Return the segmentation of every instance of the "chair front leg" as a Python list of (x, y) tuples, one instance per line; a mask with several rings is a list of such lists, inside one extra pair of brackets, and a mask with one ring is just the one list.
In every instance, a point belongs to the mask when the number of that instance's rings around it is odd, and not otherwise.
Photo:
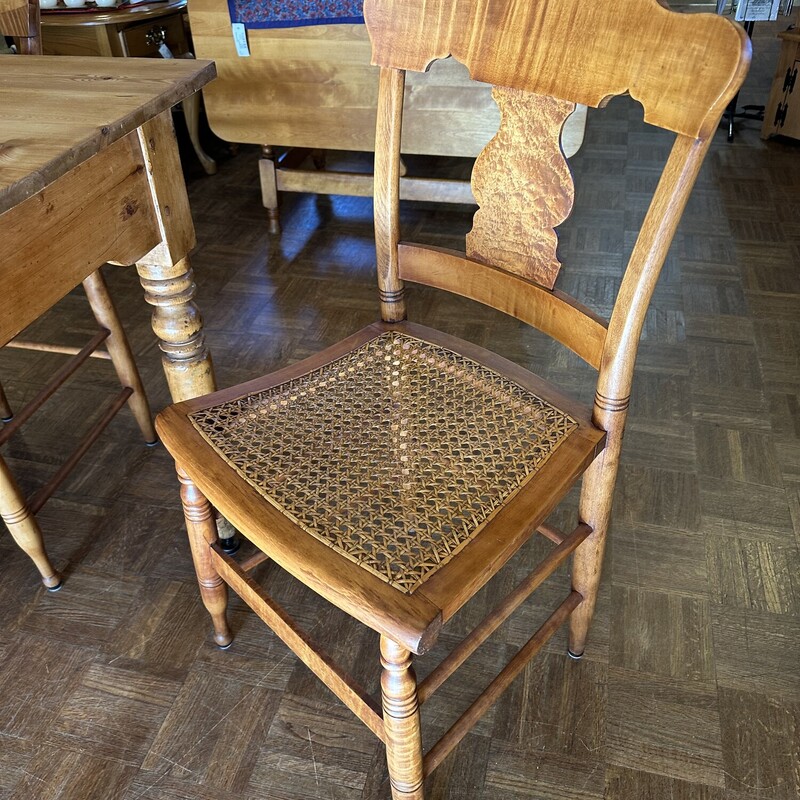
[(416, 678), (413, 670), (411, 653), (383, 635), (380, 642), (381, 660), (383, 668), (381, 680), (387, 760), (393, 800), (424, 800), (423, 783), (423, 767), (419, 709)]
[(57, 591), (61, 586), (62, 578), (52, 565), (45, 551), (42, 534), (37, 521), (31, 513), (27, 503), (21, 492), (17, 483), (4, 460), (0, 457), (0, 513), (17, 545), (30, 557), (39, 571), (44, 585), (50, 591)]
[(212, 619), (214, 630), (214, 639), (218, 646), (223, 649), (229, 647), (233, 638), (227, 622), (227, 586), (217, 572), (212, 560), (209, 546), (219, 540), (213, 510), (207, 499), (189, 477), (185, 471), (177, 467), (178, 478), (181, 484), (180, 493), (193, 560), (203, 602)]
[(621, 446), (623, 419), (615, 430), (608, 430), (607, 445), (584, 474), (579, 505), (579, 521), (588, 524), (592, 529), (591, 535), (575, 550), (572, 560), (572, 588), (583, 596), (583, 600), (570, 616), (568, 654), (577, 660), (583, 655), (590, 625), (593, 617), (599, 588), (607, 533), (610, 521), (614, 489), (618, 470)]

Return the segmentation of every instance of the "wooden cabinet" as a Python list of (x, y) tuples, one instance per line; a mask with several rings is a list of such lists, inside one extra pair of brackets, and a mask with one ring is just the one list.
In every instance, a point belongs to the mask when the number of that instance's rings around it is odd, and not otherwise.
[[(44, 55), (128, 57), (191, 57), (192, 51), (186, 19), (186, 0), (167, 0), (166, 2), (146, 3), (122, 8), (86, 10), (82, 12), (55, 10), (42, 12), (42, 42)], [(214, 174), (217, 169), (216, 163), (203, 149), (199, 140), (199, 95), (193, 95), (182, 102), (187, 126), (194, 149), (207, 174)]]
[(761, 134), (763, 139), (775, 135), (782, 135), (800, 139), (800, 56), (800, 30), (794, 29), (777, 34), (783, 40), (778, 65), (765, 111), (765, 116)]
[(147, 3), (129, 7), (79, 12), (57, 10), (52, 12), (46, 11), (42, 14), (42, 33), (44, 54), (52, 55), (159, 57), (158, 44), (154, 42), (160, 33), (166, 34), (166, 43), (173, 55), (179, 56), (191, 52), (184, 26), (186, 0), (168, 0), (168, 2)]
[(184, 18), (182, 14), (172, 14), (162, 18), (124, 27), (119, 33), (120, 41), (126, 56), (135, 57), (156, 57), (160, 55), (158, 48), (162, 41), (166, 43), (172, 53), (176, 55), (181, 55), (190, 51), (184, 28)]

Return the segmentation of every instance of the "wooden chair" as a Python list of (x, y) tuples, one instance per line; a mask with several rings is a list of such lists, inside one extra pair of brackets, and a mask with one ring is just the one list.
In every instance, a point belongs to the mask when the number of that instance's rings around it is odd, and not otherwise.
[[(422, 798), (424, 781), (559, 626), (569, 620), (569, 654), (582, 656), (596, 599), (638, 341), (651, 294), (683, 208), (725, 106), (743, 80), (749, 61), (749, 44), (740, 27), (717, 15), (676, 15), (652, 0), (507, 2), (499, 0), (366, 0), (365, 10), (375, 64), (381, 67), (375, 188), (375, 222), (381, 321), (313, 357), (246, 384), (170, 407), (157, 418), (157, 428), (177, 463), (187, 527), (203, 600), (212, 618), (217, 645), (227, 648), (233, 639), (226, 620), (226, 584), (232, 587), (313, 671), (385, 742), (393, 798)], [(558, 144), (560, 128), (576, 102), (596, 107), (626, 90), (643, 104), (646, 121), (677, 134), (630, 259), (608, 323), (553, 286), (559, 269), (554, 228), (571, 212), (574, 186)], [(451, 55), (468, 66), (473, 78), (492, 84), (503, 115), (500, 130), (476, 161), (471, 182), (480, 207), (463, 253), (399, 242), (398, 199), (399, 158), (405, 70), (424, 70), (436, 59)], [(599, 372), (594, 404), (585, 408), (530, 372), (474, 345), (406, 321), (403, 281), (419, 282), (481, 301), (534, 326), (568, 347)], [(572, 586), (562, 603), (446, 734), (422, 756), (419, 708), (552, 571), (572, 554)], [(382, 704), (378, 703), (326, 656), (248, 573), (267, 557), (339, 608), (380, 634)], [(418, 685), (411, 659), (432, 649), (441, 628), (537, 530), (555, 543), (542, 563)], [(240, 564), (220, 550), (209, 500), (259, 549)], [(577, 526), (566, 534), (543, 522), (583, 473)]]
[[(67, 476), (120, 409), (128, 403), (147, 444), (154, 444), (157, 439), (147, 398), (126, 337), (101, 273), (97, 271), (82, 282), (92, 311), (100, 329), (84, 348), (21, 340), (15, 337), (48, 309), (37, 301), (35, 286), (37, 275), (33, 271), (27, 278), (26, 295), (31, 301), (16, 308), (14, 315), (6, 315), (0, 322), (0, 346), (60, 353), (72, 356), (27, 404), (14, 413), (0, 384), (0, 417), (5, 424), (0, 431), (0, 446), (4, 445), (11, 437), (77, 370), (90, 357), (111, 359), (122, 388), (53, 477), (27, 501), (4, 459), (0, 455), (0, 513), (14, 539), (34, 562), (48, 591), (58, 591), (63, 580), (48, 557), (35, 515)], [(40, 13), (38, 0), (0, 0), (0, 33), (18, 38), (20, 53), (41, 54), (40, 31)], [(105, 341), (107, 350), (97, 349)]]

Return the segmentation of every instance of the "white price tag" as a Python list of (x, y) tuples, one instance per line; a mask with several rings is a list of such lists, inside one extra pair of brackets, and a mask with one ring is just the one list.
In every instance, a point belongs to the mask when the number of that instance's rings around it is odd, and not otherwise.
[(247, 38), (246, 29), (243, 23), (232, 23), (232, 31), (235, 45), (238, 57), (249, 57), (250, 53)]
[(736, 8), (735, 17), (736, 21), (747, 21), (776, 20), (778, 13), (780, 4), (780, 0), (739, 0)]

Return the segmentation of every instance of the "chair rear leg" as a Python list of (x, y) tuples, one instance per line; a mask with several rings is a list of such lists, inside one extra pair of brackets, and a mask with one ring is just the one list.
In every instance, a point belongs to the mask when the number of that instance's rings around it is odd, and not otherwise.
[(40, 528), (5, 461), (0, 457), (0, 514), (17, 544), (31, 559), (39, 571), (44, 585), (50, 591), (56, 591), (61, 588), (62, 578), (52, 565), (46, 553)]
[(412, 665), (411, 653), (382, 635), (380, 646), (383, 669), (381, 680), (387, 760), (393, 800), (424, 800), (423, 781), (423, 768), (419, 710), (416, 679)]
[(584, 474), (579, 505), (579, 520), (592, 527), (592, 533), (574, 552), (572, 562), (572, 588), (583, 596), (583, 601), (570, 615), (568, 655), (576, 659), (582, 657), (595, 608), (601, 575), (603, 558), (620, 455), (622, 424), (616, 434), (609, 429), (606, 447)]
[(217, 572), (211, 558), (209, 546), (219, 540), (213, 509), (207, 499), (182, 469), (178, 466), (177, 470), (181, 488), (180, 492), (192, 556), (203, 602), (211, 617), (214, 628), (214, 639), (218, 646), (224, 649), (230, 646), (233, 637), (227, 622), (226, 610), (228, 601), (227, 586)]
[(147, 397), (126, 336), (102, 275), (98, 269), (82, 282), (93, 313), (99, 325), (109, 330), (110, 334), (106, 341), (107, 348), (120, 382), (125, 387), (129, 387), (134, 391), (127, 402), (147, 444), (156, 444), (157, 438)]
[(0, 384), (0, 420), (4, 422), (9, 422), (13, 417), (13, 411), (8, 401), (1, 383)]

